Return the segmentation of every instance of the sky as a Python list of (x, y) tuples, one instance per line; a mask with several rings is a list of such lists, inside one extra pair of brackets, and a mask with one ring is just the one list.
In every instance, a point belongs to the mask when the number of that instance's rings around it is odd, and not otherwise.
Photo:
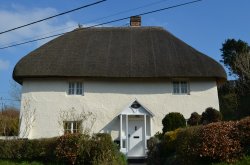
[[(142, 26), (161, 26), (170, 32), (174, 35), (199, 51), (211, 57), (219, 62), (221, 58), (220, 48), (225, 40), (231, 38), (240, 39), (250, 44), (250, 0), (203, 0), (203, 1), (186, 6), (179, 7), (148, 15), (142, 16)], [(192, 0), (106, 0), (108, 1), (71, 13), (10, 32), (4, 34), (0, 34), (0, 48), (14, 42), (21, 42), (31, 40), (37, 38), (73, 30), (80, 24), (86, 27), (120, 18), (136, 15), (144, 12), (171, 6), (187, 2)], [(97, 1), (94, 0), (4, 0), (0, 0), (0, 32), (66, 11)], [(14, 67), (19, 60), (26, 55), (51, 39), (40, 41), (6, 49), (0, 49), (0, 106), (4, 104), (18, 107), (18, 103), (7, 99), (13, 99), (10, 94), (13, 88), (12, 72)], [(118, 22), (109, 24), (104, 26), (128, 26), (129, 20), (125, 20)], [(229, 76), (229, 80), (234, 78)]]

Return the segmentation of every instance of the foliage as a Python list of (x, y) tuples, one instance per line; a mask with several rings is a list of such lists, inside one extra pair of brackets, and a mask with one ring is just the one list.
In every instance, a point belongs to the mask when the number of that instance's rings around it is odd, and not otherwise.
[(65, 162), (69, 164), (76, 164), (76, 160), (79, 155), (79, 150), (80, 146), (79, 145), (79, 141), (81, 137), (79, 134), (66, 134), (66, 135), (59, 137), (57, 141), (56, 151), (56, 155), (59, 160), (63, 162)]
[(212, 123), (205, 125), (195, 126), (179, 129), (169, 132), (165, 133), (163, 138), (159, 140), (155, 138), (150, 139), (150, 143), (148, 145), (149, 152), (148, 153), (148, 164), (156, 164), (175, 165), (173, 164), (184, 165), (204, 164), (210, 165), (213, 163), (222, 162), (233, 163), (241, 159), (245, 155), (250, 155), (250, 117), (247, 117), (239, 121), (220, 122)]
[(147, 144), (148, 149), (147, 158), (147, 164), (150, 165), (159, 165), (164, 161), (163, 154), (164, 151), (162, 147), (161, 142), (157, 137), (151, 137), (148, 141), (148, 146)]
[[(250, 115), (250, 109), (249, 111), (250, 101), (250, 49), (249, 44), (241, 40), (229, 39), (222, 44), (221, 53), (222, 51), (222, 61), (227, 68), (229, 69), (231, 75), (235, 75), (236, 79), (233, 87), (228, 88), (228, 93), (222, 93), (220, 96), (220, 102), (222, 106), (223, 114), (224, 112), (228, 112), (230, 113), (225, 115), (228, 115), (235, 116), (239, 119), (246, 116)], [(230, 92), (232, 88), (233, 88), (236, 97)], [(235, 105), (235, 101), (237, 108), (233, 109)], [(228, 117), (228, 116), (225, 118), (231, 118), (235, 119), (232, 117)], [(228, 105), (226, 101), (230, 101)], [(223, 96), (229, 96), (227, 97), (221, 97)]]
[(201, 159), (207, 159), (215, 161), (219, 161), (232, 162), (238, 159), (243, 154), (241, 145), (239, 140), (237, 136), (235, 138), (232, 134), (232, 133), (237, 132), (236, 123), (237, 122), (221, 122), (219, 123), (212, 123), (204, 127), (199, 131), (197, 136), (198, 138), (202, 143), (198, 143), (192, 147), (193, 151), (193, 153), (197, 156), (199, 155)]
[(242, 148), (243, 146), (244, 153), (250, 154), (250, 116), (245, 118), (244, 118), (237, 123), (237, 131), (234, 133), (238, 133), (238, 136), (241, 143)]
[(218, 88), (218, 92), (220, 107), (220, 112), (222, 113), (224, 121), (225, 120), (236, 120), (237, 118), (238, 99), (238, 96), (236, 92), (235, 85), (235, 81), (229, 81), (222, 86)]
[(124, 165), (126, 164), (126, 160), (124, 156), (119, 152), (117, 146), (113, 143), (110, 135), (108, 134), (96, 134), (91, 137), (87, 135), (81, 134), (67, 134), (65, 135), (60, 137), (57, 142), (58, 142), (56, 149), (56, 155), (59, 161), (62, 162), (69, 164), (90, 164), (96, 165), (101, 164), (114, 165), (119, 164)]
[(0, 160), (0, 165), (43, 165), (43, 163), (42, 162), (32, 161), (24, 161), (10, 160)]
[[(246, 156), (241, 159), (233, 163), (230, 163), (230, 165), (248, 165), (250, 164), (250, 156)], [(212, 165), (229, 165), (228, 163), (224, 162), (222, 163), (212, 163)]]
[(177, 135), (181, 129), (177, 129), (174, 131), (170, 131), (164, 134), (161, 140), (160, 141), (157, 137), (153, 137), (149, 139), (148, 146), (148, 154), (147, 163), (149, 164), (156, 165), (160, 165), (164, 163), (162, 162), (167, 162), (172, 161), (167, 158), (170, 157), (175, 153), (175, 151), (176, 139)]
[(166, 155), (170, 155), (168, 154), (175, 152), (176, 140), (178, 133), (183, 129), (178, 128), (180, 129), (177, 129), (173, 131), (166, 132), (163, 137), (163, 140), (162, 140), (164, 147), (167, 152)]
[(14, 108), (8, 108), (1, 112), (0, 114), (0, 136), (17, 136), (18, 134), (19, 115), (19, 111)]
[(228, 39), (222, 44), (222, 48), (220, 49), (222, 53), (222, 58), (221, 62), (223, 62), (225, 66), (229, 69), (230, 73), (233, 74), (239, 75), (239, 69), (238, 71), (236, 67), (235, 69), (234, 61), (235, 63), (236, 57), (240, 54), (249, 52), (249, 47), (247, 43), (241, 40), (236, 41), (235, 39)]
[(201, 114), (200, 116), (197, 112), (193, 112), (187, 122), (188, 125), (193, 126), (198, 125), (199, 124), (201, 119)]
[(210, 107), (206, 109), (205, 112), (202, 113), (201, 120), (200, 120), (202, 124), (208, 124), (213, 122), (217, 122), (222, 120), (222, 114), (217, 110), (211, 107)]
[(182, 114), (181, 114), (177, 112), (172, 112), (168, 114), (164, 117), (162, 121), (163, 127), (162, 132), (163, 130), (163, 134), (168, 131), (172, 131), (178, 128), (185, 127), (186, 125), (186, 121)]
[(184, 130), (177, 135), (177, 154), (180, 160), (184, 160), (186, 164), (190, 163), (191, 165), (194, 160), (202, 162), (233, 162), (241, 158), (244, 154), (248, 154), (249, 150), (250, 132), (250, 117), (237, 121), (221, 122), (211, 123), (207, 125), (199, 127), (191, 127)]
[(123, 154), (120, 153), (116, 145), (112, 141), (111, 136), (107, 134), (97, 134), (92, 136), (81, 134), (67, 134), (57, 138), (40, 139), (32, 140), (24, 139), (4, 140), (0, 140), (0, 159), (11, 160), (24, 161), (31, 161), (48, 162), (62, 164), (84, 164), (95, 165), (100, 164), (115, 165), (117, 164), (126, 165), (126, 159)]
[(100, 134), (100, 133), (92, 136), (92, 146), (90, 152), (90, 153), (92, 160), (88, 163), (91, 163), (95, 165), (103, 164), (110, 165), (114, 165), (118, 164), (122, 165), (126, 164), (126, 159), (125, 161), (124, 157), (121, 157), (121, 153), (118, 151), (118, 147), (113, 143), (110, 135), (108, 134)]
[(239, 104), (238, 108), (237, 115), (239, 119), (247, 116), (250, 116), (250, 93), (244, 95), (240, 95), (239, 98)]
[(182, 129), (178, 134), (176, 138), (176, 153), (179, 164), (192, 164), (193, 160), (193, 159), (197, 159), (198, 162), (197, 154), (196, 156), (194, 152), (193, 151), (192, 153), (193, 149), (192, 147), (196, 145), (197, 143), (201, 143), (200, 142), (197, 137), (198, 133), (202, 127), (200, 126), (195, 126), (191, 127), (187, 127), (186, 129)]
[(50, 161), (54, 161), (56, 157), (55, 156), (54, 151), (56, 144), (56, 138), (52, 138), (48, 139), (30, 140), (21, 139), (7, 140), (0, 140), (0, 159), (4, 159), (23, 160), (31, 160)]

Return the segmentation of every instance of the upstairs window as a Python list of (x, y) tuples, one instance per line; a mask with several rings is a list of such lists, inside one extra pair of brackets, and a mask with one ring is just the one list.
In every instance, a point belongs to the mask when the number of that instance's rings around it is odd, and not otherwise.
[(173, 94), (189, 94), (189, 85), (187, 81), (174, 81), (173, 84)]
[(82, 122), (80, 121), (64, 121), (64, 134), (67, 134), (72, 133), (70, 134), (77, 133), (81, 133), (81, 126)]
[(83, 95), (83, 83), (81, 82), (69, 82), (68, 94), (71, 95)]

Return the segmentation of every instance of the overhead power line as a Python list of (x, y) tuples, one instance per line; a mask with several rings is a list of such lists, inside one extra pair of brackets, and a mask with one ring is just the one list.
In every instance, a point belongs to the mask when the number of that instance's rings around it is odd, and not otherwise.
[(71, 10), (57, 14), (46, 18), (35, 21), (24, 25), (13, 28), (2, 32), (0, 32), (0, 34), (3, 34), (8, 32), (13, 31), (17, 29), (24, 28), (22, 27), (30, 26), (30, 25), (45, 21), (46, 20), (52, 19), (52, 18), (67, 14), (81, 9), (86, 8), (91, 6), (96, 5), (105, 1), (108, 1), (106, 0), (99, 0), (101, 1), (97, 1), (97, 2), (85, 5)]
[(13, 99), (5, 98), (0, 97), (0, 101), (15, 101), (19, 102), (20, 100)]
[[(192, 1), (184, 3), (183, 3), (176, 5), (171, 6), (159, 9), (146, 12), (138, 14), (135, 15), (141, 16), (150, 14), (166, 10), (179, 7), (184, 6), (195, 3), (202, 1), (203, 0), (194, 0), (196, 1)], [(18, 44), (9, 45), (4, 47), (0, 47), (0, 49), (4, 49), (21, 45), (29, 43), (46, 39), (62, 35), (70, 32), (65, 32), (64, 33), (60, 33), (44, 37), (36, 39), (23, 42), (17, 43)], [(117, 22), (128, 19), (131, 17), (129, 16), (127, 17), (125, 17), (109, 21), (97, 24), (90, 26), (77, 29), (73, 31), (71, 31), (71, 32), (75, 32), (81, 30), (90, 28), (104, 25), (112, 23)]]
[[(85, 23), (86, 24), (101, 20), (115, 16), (126, 13), (140, 9), (144, 8), (158, 4), (168, 1), (169, 0), (162, 0), (158, 1), (155, 2), (151, 3), (150, 3), (137, 7), (125, 10), (112, 14), (105, 16), (95, 19), (90, 20)], [(24, 39), (23, 42), (35, 39), (36, 38), (42, 37), (49, 34), (56, 32), (61, 31), (68, 29), (70, 29), (74, 27), (78, 27), (78, 25), (75, 25), (71, 26), (66, 26), (66, 27), (51, 31), (40, 35)], [(0, 45), (0, 47), (5, 47), (3, 46), (12, 45), (18, 43), (18, 41), (14, 41), (14, 42), (7, 43)]]

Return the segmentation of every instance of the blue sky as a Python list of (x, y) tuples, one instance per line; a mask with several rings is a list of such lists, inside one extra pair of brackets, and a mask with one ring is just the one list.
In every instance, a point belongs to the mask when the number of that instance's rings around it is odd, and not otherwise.
[[(163, 27), (182, 40), (198, 50), (218, 61), (221, 59), (220, 49), (223, 42), (227, 39), (232, 38), (244, 40), (250, 44), (250, 0), (204, 0), (201, 2), (145, 16), (142, 17), (142, 26), (159, 26)], [(85, 26), (97, 24), (119, 18), (138, 14), (143, 12), (178, 4), (188, 2), (188, 0), (107, 0), (106, 2), (62, 16), (8, 33), (0, 35), (0, 47), (12, 42), (22, 41), (49, 33), (49, 35), (74, 29), (79, 23)], [(13, 0), (9, 1), (0, 1), (0, 32), (12, 28), (43, 18), (90, 3), (95, 2), (94, 0), (42, 0), (38, 1), (32, 0)], [(21, 58), (33, 50), (37, 48), (49, 40), (32, 43), (16, 47), (0, 50), (0, 98), (11, 98), (10, 93), (11, 90), (12, 72), (15, 65)], [(128, 12), (101, 20), (96, 20), (102, 17), (107, 16), (123, 11), (147, 5), (155, 2), (155, 4), (136, 10)], [(123, 21), (114, 23), (105, 26), (127, 26), (129, 19)], [(4, 100), (4, 104), (13, 105), (17, 103)], [(61, 29), (65, 30), (57, 31)]]

